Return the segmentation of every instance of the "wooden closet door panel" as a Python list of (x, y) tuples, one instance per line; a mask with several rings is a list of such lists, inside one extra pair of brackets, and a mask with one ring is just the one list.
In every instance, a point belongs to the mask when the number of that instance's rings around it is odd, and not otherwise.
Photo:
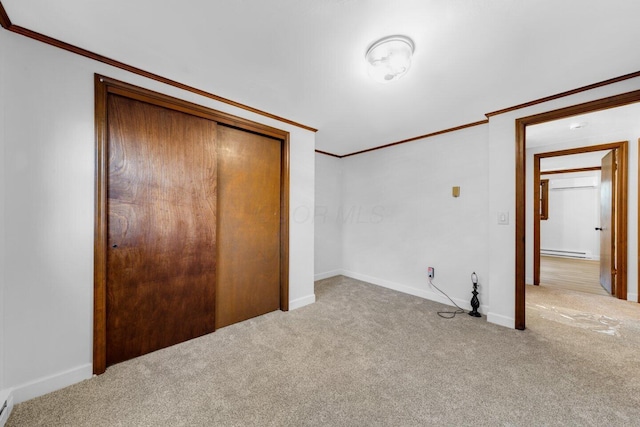
[(107, 366), (214, 331), (215, 322), (217, 158), (216, 147), (217, 125), (212, 121), (116, 95), (108, 95), (108, 180), (107, 198), (108, 214), (107, 287)]
[(218, 184), (219, 188), (218, 211), (218, 268), (216, 302), (216, 324), (218, 328), (273, 311), (280, 308), (280, 208), (281, 178), (281, 141), (225, 126), (218, 125)]

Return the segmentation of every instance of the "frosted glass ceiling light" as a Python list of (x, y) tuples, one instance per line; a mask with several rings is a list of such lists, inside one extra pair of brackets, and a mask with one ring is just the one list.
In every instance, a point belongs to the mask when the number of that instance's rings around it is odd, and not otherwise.
[(413, 41), (407, 37), (395, 35), (383, 38), (374, 43), (367, 51), (365, 57), (367, 62), (369, 75), (375, 80), (384, 83), (394, 81), (406, 74), (410, 67), (414, 46)]

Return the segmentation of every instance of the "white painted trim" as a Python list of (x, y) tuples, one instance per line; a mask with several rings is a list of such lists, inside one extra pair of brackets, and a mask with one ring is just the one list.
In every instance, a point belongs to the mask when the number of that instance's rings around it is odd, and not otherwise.
[(627, 300), (629, 301), (636, 302), (640, 302), (638, 299), (638, 294), (636, 293), (627, 293)]
[(506, 327), (511, 329), (515, 329), (515, 319), (489, 312), (487, 315), (487, 322), (491, 323)]
[(334, 270), (322, 273), (315, 274), (314, 277), (314, 281), (322, 280), (325, 279), (341, 275), (343, 275), (343, 271), (339, 269), (338, 270)]
[(0, 391), (0, 409), (6, 400), (7, 402), (7, 407), (0, 417), (0, 427), (4, 427), (12, 411), (14, 404), (13, 394), (11, 389), (7, 389), (9, 390), (4, 390)]
[(289, 310), (293, 310), (315, 303), (316, 299), (315, 293), (307, 296), (293, 300), (289, 300)]
[[(436, 290), (431, 291), (401, 284), (349, 271), (343, 271), (342, 274), (347, 277), (351, 278), (404, 293), (444, 304), (450, 306), (454, 306), (446, 297)], [(468, 301), (452, 297), (451, 299), (459, 306), (466, 310), (471, 310), (470, 301), (471, 297)], [(488, 310), (488, 306), (481, 305), (478, 311), (485, 314)]]
[(26, 383), (13, 388), (13, 397), (16, 404), (44, 395), (51, 392), (56, 391), (84, 380), (91, 378), (93, 374), (93, 368), (91, 362), (72, 369)]

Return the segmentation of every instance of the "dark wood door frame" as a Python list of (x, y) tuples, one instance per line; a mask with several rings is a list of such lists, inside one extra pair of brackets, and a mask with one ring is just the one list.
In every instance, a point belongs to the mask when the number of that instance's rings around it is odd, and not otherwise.
[(93, 345), (93, 373), (100, 374), (106, 370), (106, 272), (107, 233), (107, 183), (108, 179), (107, 158), (107, 102), (108, 94), (115, 94), (210, 120), (246, 131), (271, 137), (280, 140), (282, 144), (281, 156), (280, 231), (280, 309), (287, 312), (289, 301), (289, 206), (290, 148), (288, 132), (218, 111), (102, 76), (96, 74), (94, 79), (95, 87), (95, 131), (96, 155), (94, 241), (94, 312)]
[(596, 111), (604, 110), (634, 103), (640, 102), (640, 90), (600, 99), (564, 108), (516, 119), (515, 124), (516, 171), (515, 186), (516, 193), (515, 250), (515, 329), (524, 330), (526, 325), (525, 316), (525, 260), (526, 216), (525, 212), (526, 198), (526, 126), (532, 125)]
[[(539, 285), (540, 279), (540, 228), (541, 224), (540, 209), (540, 163), (542, 158), (546, 158), (600, 151), (613, 150), (618, 162), (617, 174), (620, 185), (615, 185), (615, 197), (617, 201), (617, 208), (615, 212), (617, 226), (614, 232), (614, 240), (617, 248), (616, 261), (617, 268), (616, 281), (617, 285), (615, 295), (618, 299), (626, 299), (627, 289), (627, 229), (628, 156), (628, 141), (617, 142), (535, 154), (533, 162), (533, 180), (534, 205), (533, 212), (533, 231), (534, 285)], [(588, 168), (578, 169), (582, 171)]]

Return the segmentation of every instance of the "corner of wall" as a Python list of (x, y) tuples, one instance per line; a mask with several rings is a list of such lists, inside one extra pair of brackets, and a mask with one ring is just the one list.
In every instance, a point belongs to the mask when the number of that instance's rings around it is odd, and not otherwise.
[[(345, 203), (345, 185), (344, 172), (346, 160), (343, 158), (339, 158), (338, 161), (340, 178), (339, 197), (339, 204), (342, 209), (344, 209)], [(342, 225), (340, 225), (340, 239), (339, 243), (340, 253), (340, 275), (344, 274), (345, 262), (344, 248), (345, 246), (345, 238)]]
[[(446, 296), (441, 293), (414, 286), (378, 278), (350, 271), (343, 270), (341, 274), (347, 277), (392, 290), (443, 304), (451, 307), (455, 304), (464, 310), (471, 311), (470, 300), (465, 300), (455, 297)], [(481, 304), (478, 311), (483, 314), (489, 312), (489, 306)]]
[(318, 273), (314, 275), (314, 281), (317, 281), (337, 276), (342, 275), (343, 275), (343, 271), (344, 270), (338, 269), (330, 271)]
[(342, 216), (344, 179), (343, 178), (343, 163), (342, 159), (316, 152), (315, 191), (314, 232), (314, 281), (338, 275), (343, 266), (343, 247)]
[(315, 303), (316, 299), (315, 293), (311, 294), (304, 297), (298, 298), (289, 302), (289, 310), (295, 310), (311, 304)]
[(489, 312), (487, 315), (487, 322), (513, 329), (515, 328), (515, 319), (501, 315)]
[(13, 401), (17, 404), (61, 389), (85, 380), (92, 378), (93, 374), (93, 365), (89, 363), (55, 374), (42, 378), (14, 387), (11, 391)]
[[(5, 136), (5, 79), (7, 58), (6, 49), (0, 48), (0, 390), (5, 387), (4, 360), (5, 362), (4, 335), (4, 312), (5, 297), (4, 292), (6, 279), (5, 274), (5, 199)], [(0, 45), (2, 45), (4, 39), (0, 37)], [(4, 401), (4, 399), (0, 402), (0, 406)], [(4, 393), (0, 391), (0, 396)]]

